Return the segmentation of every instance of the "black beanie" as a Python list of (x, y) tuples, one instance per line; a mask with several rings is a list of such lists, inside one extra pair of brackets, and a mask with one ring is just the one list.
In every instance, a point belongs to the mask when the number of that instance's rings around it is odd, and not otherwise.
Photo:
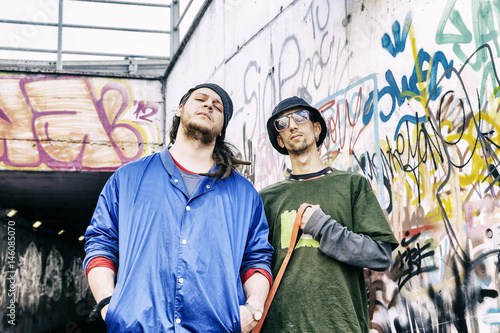
[(221, 134), (223, 139), (224, 139), (227, 126), (232, 116), (233, 112), (233, 104), (231, 99), (229, 95), (223, 88), (216, 84), (212, 83), (203, 83), (197, 85), (189, 90), (181, 99), (179, 105), (181, 105), (185, 98), (189, 95), (194, 91), (201, 88), (208, 88), (212, 90), (217, 93), (220, 97), (223, 105), (224, 117), (223, 128)]

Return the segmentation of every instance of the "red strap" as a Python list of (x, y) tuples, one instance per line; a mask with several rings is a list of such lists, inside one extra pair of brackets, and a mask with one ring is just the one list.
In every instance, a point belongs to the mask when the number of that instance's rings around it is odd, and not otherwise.
[(274, 297), (281, 280), (291, 256), (298, 242), (297, 241), (299, 229), (301, 222), (303, 214), (306, 208), (311, 207), (309, 204), (303, 203), (299, 208), (293, 225), (292, 234), (289, 247), (287, 253), (285, 257), (278, 273), (275, 279), (272, 287), (266, 300), (262, 317), (259, 321), (257, 325), (252, 331), (252, 333), (258, 333), (261, 329), (266, 316), (272, 301)]

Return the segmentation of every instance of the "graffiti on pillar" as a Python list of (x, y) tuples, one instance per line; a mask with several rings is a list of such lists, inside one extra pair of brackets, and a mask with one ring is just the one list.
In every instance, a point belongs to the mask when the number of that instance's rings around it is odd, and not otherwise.
[(65, 273), (66, 289), (67, 292), (66, 297), (73, 297), (75, 304), (82, 300), (86, 297), (90, 290), (88, 284), (87, 279), (83, 270), (83, 260), (79, 257), (74, 257), (72, 263), (67, 269)]
[[(21, 241), (16, 242), (14, 260), (12, 265), (6, 265), (8, 255), (7, 246), (3, 246), (0, 250), (0, 288), (0, 315), (6, 319), (7, 307), (10, 303), (12, 298), (15, 302), (16, 316), (16, 326), (31, 332), (37, 330), (36, 323), (40, 321), (40, 316), (55, 312), (64, 318), (68, 313), (80, 307), (86, 307), (78, 315), (86, 314), (94, 303), (82, 265), (82, 256), (74, 256), (73, 253), (83, 251), (72, 245), (69, 249), (67, 244), (51, 245), (40, 246), (31, 240), (25, 244)], [(14, 326), (4, 321), (0, 321), (0, 331), (7, 331)], [(7, 240), (2, 235), (5, 225), (0, 231), (0, 245), (7, 245)], [(65, 263), (63, 256), (67, 258)]]
[(18, 291), (16, 295), (16, 300), (19, 304), (21, 309), (28, 314), (36, 314), (39, 307), (40, 295), (42, 290), (41, 279), (42, 261), (41, 254), (34, 243), (30, 242), (24, 253), (19, 258), (19, 267), (16, 271), (16, 281), (18, 281)]
[(77, 77), (14, 76), (5, 74), (0, 76), (0, 165), (10, 169), (91, 170), (113, 170), (130, 161), (151, 153), (161, 145), (162, 140), (161, 136), (163, 115), (162, 108), (158, 98), (160, 88), (158, 83), (147, 83), (128, 80), (117, 80)]
[(60, 253), (53, 245), (46, 260), (45, 272), (43, 282), (44, 289), (44, 294), (56, 301), (61, 297), (62, 287), (62, 272), (64, 261)]

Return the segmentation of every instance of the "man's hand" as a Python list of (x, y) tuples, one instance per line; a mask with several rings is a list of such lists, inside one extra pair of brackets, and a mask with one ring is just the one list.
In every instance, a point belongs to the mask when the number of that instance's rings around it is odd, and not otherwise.
[[(257, 271), (251, 276), (247, 279), (243, 285), (243, 289), (246, 297), (246, 301), (251, 304), (255, 308), (259, 309), (262, 311), (264, 307), (264, 304), (269, 293), (270, 287), (270, 283), (268, 279), (261, 273)], [(251, 312), (245, 305), (240, 305), (240, 314), (241, 328), (243, 333), (251, 332), (254, 327), (259, 323), (254, 320)]]
[(239, 307), (240, 311), (241, 325), (242, 333), (247, 333), (251, 332), (253, 328), (257, 325), (258, 322), (253, 319), (253, 316), (249, 309), (248, 309), (244, 306), (240, 305)]
[(301, 221), (301, 223), (300, 227), (303, 231), (308, 221), (311, 216), (316, 210), (321, 209), (319, 205), (310, 205), (310, 207), (307, 207), (304, 211)]

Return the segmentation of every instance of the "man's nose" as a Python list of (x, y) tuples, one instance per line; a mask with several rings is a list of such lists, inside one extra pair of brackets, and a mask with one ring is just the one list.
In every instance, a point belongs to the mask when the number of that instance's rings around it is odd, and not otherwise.
[(294, 129), (298, 128), (298, 125), (292, 117), (289, 117), (289, 123), (288, 128), (290, 129)]
[(211, 102), (210, 101), (206, 101), (208, 102), (205, 102), (204, 107), (208, 108), (211, 112), (213, 110), (213, 106)]

